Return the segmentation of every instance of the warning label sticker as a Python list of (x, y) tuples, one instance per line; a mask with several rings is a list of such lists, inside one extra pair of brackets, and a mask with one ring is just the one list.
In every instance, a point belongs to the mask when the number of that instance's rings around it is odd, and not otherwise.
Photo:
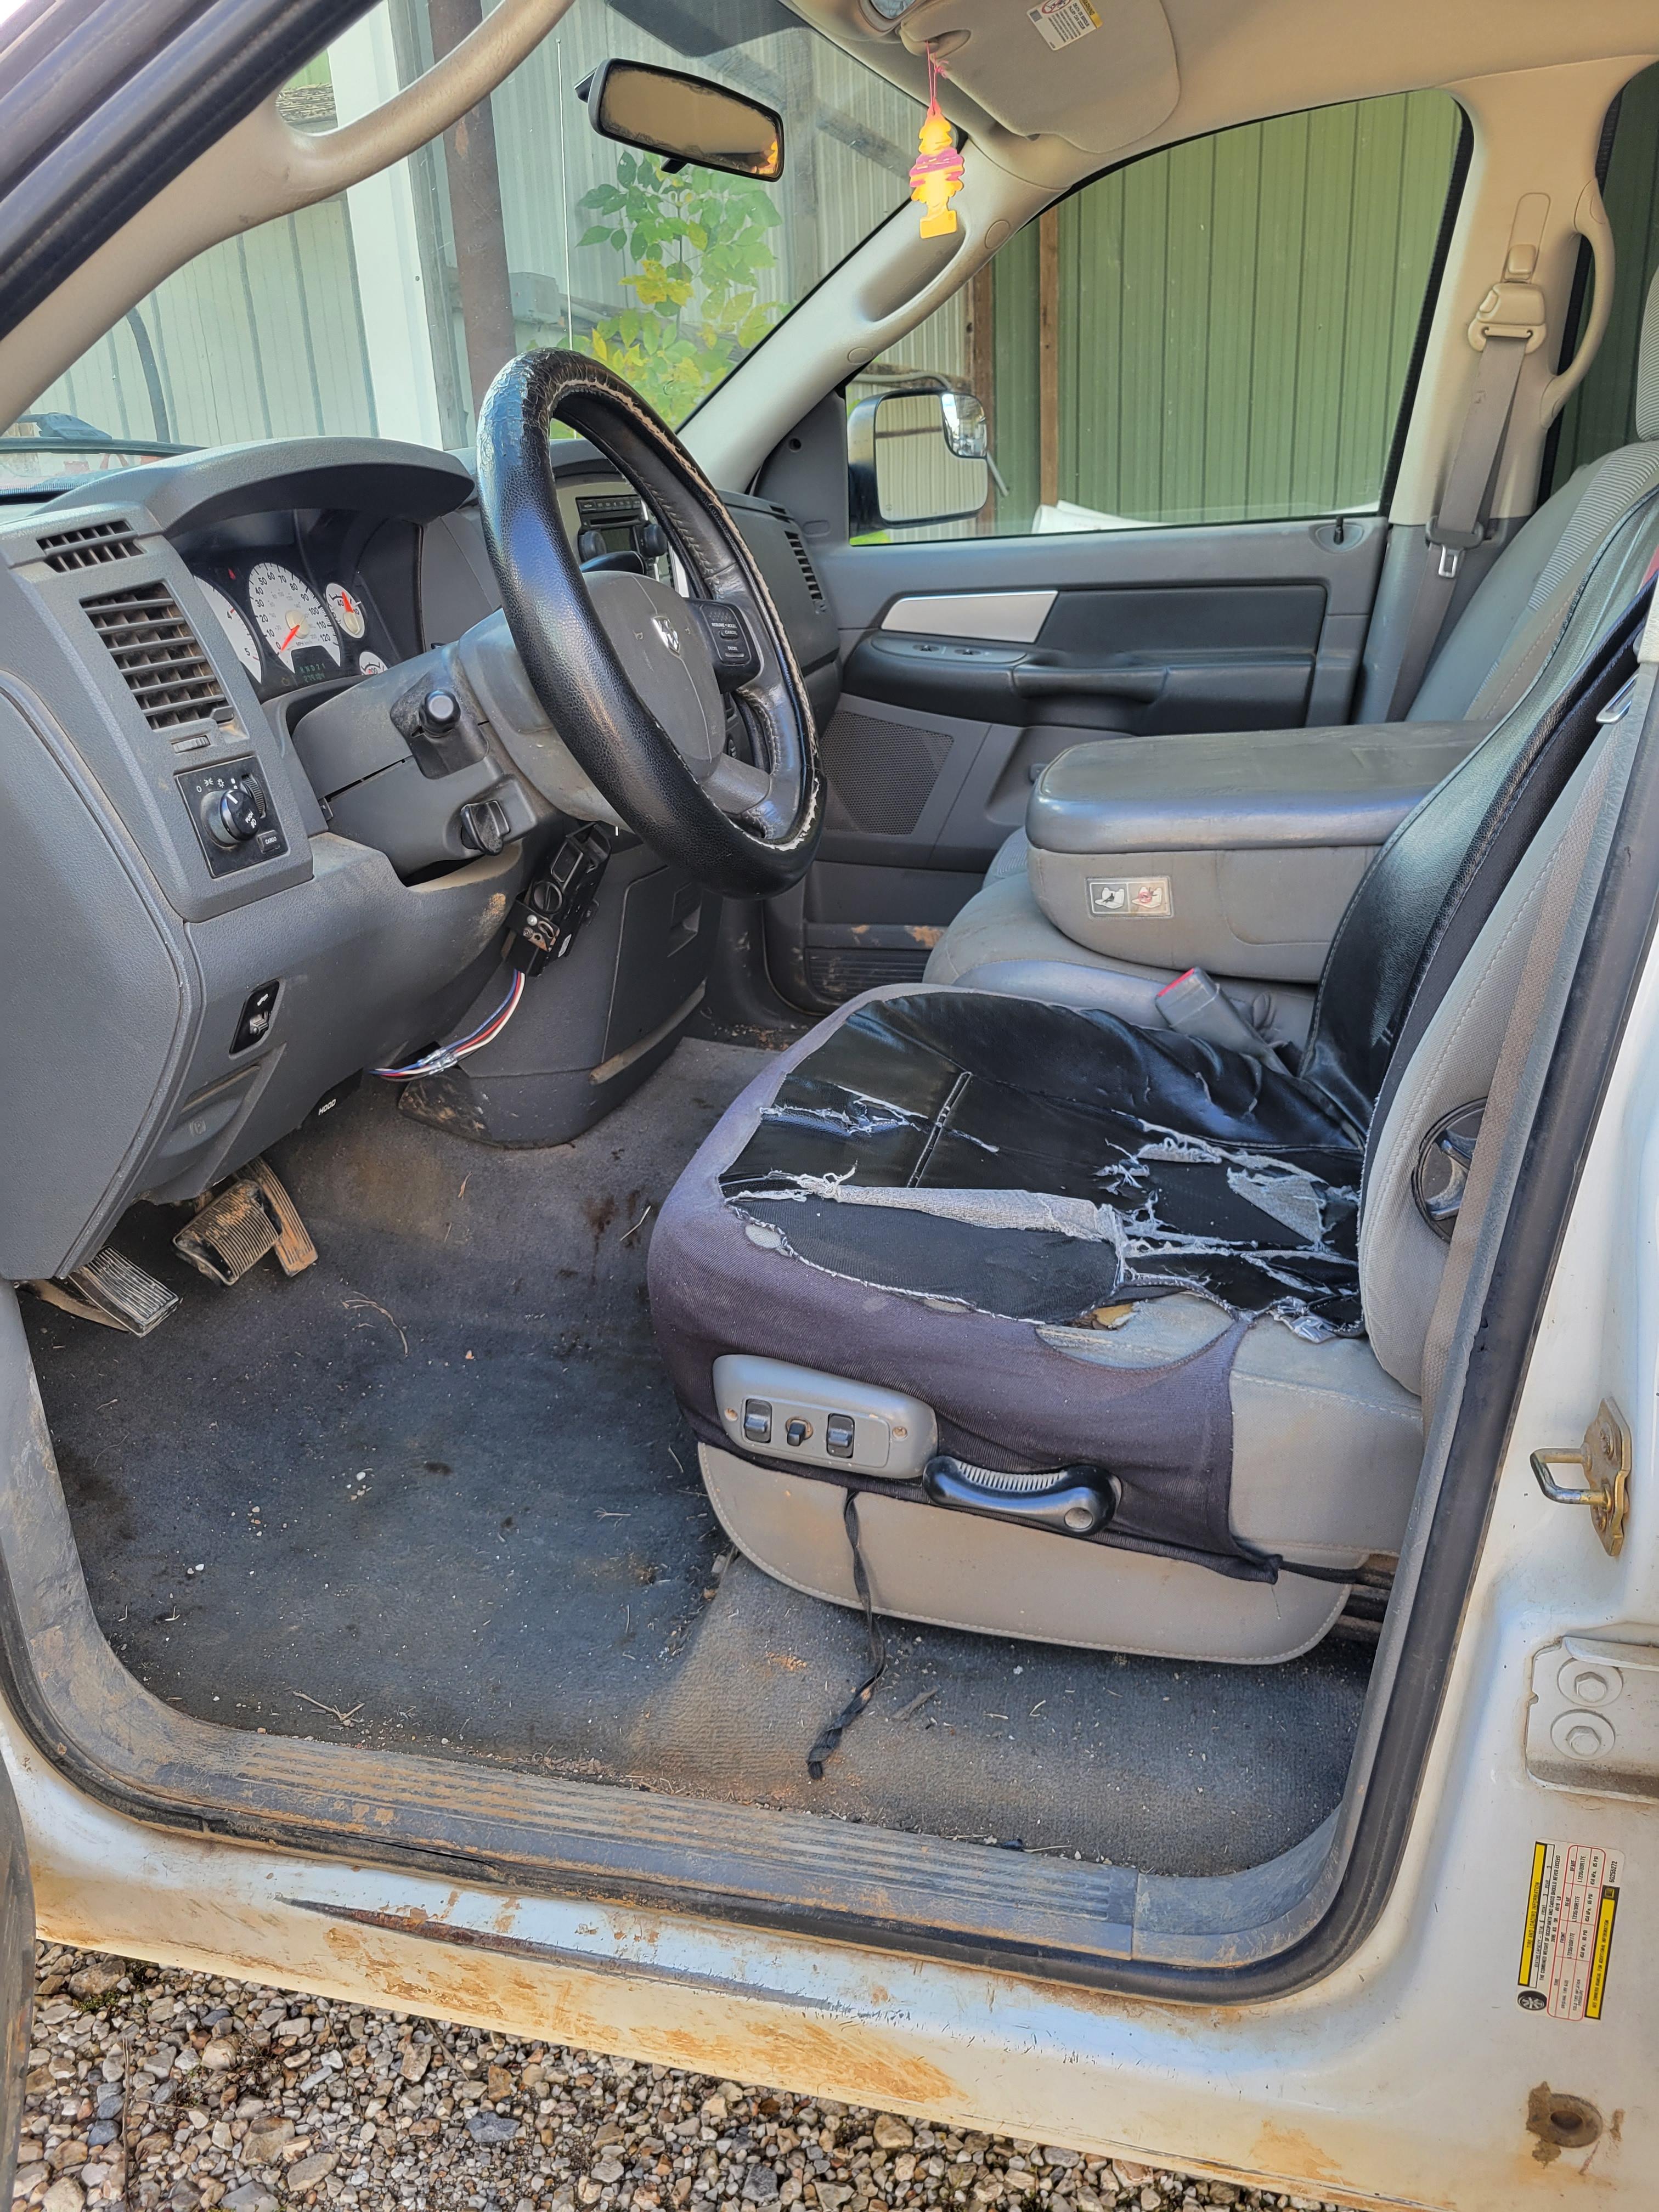
[(1101, 18), (1089, 0), (1042, 0), (1040, 4), (1027, 10), (1030, 19), (1051, 50), (1061, 50), (1101, 27)]
[(1534, 1845), (1519, 1967), (1519, 2004), (1524, 2008), (1567, 2021), (1600, 2020), (1602, 2013), (1622, 1873), (1622, 1855), (1594, 1845), (1540, 1841)]

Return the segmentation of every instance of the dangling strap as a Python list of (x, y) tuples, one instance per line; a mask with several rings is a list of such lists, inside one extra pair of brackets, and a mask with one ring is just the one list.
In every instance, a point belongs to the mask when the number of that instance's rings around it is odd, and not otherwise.
[(868, 1642), (869, 1673), (842, 1711), (822, 1729), (806, 1755), (810, 1779), (822, 1780), (825, 1762), (837, 1748), (848, 1727), (865, 1711), (884, 1670), (886, 1661), (884, 1644), (874, 1610), (871, 1588), (860, 1547), (856, 1493), (849, 1490), (845, 1495), (843, 1521), (849, 1544), (855, 1591), (862, 1605)]

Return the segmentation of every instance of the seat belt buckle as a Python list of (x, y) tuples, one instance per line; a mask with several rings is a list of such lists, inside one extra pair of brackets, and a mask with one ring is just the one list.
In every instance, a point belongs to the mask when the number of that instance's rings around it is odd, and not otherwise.
[(1191, 967), (1160, 989), (1153, 999), (1160, 1014), (1171, 1029), (1218, 1048), (1243, 1054), (1283, 1073), (1283, 1064), (1273, 1047), (1201, 968)]

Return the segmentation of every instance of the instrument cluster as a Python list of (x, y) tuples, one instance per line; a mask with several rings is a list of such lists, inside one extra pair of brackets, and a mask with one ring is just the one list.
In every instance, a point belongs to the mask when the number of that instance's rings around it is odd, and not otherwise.
[(263, 697), (329, 679), (382, 673), (391, 649), (361, 581), (356, 575), (321, 577), (318, 585), (307, 580), (295, 562), (228, 549), (216, 559), (191, 561), (192, 572), (232, 649)]

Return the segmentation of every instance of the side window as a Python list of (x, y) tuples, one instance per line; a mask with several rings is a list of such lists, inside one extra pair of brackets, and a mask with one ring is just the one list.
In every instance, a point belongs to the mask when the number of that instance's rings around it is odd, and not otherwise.
[(1437, 252), (1463, 121), (1450, 95), (1435, 90), (1348, 103), (1233, 129), (1147, 155), (1083, 187), (1015, 236), (957, 296), (857, 378), (848, 393), (855, 533), (865, 542), (1224, 522), (1372, 511), (1379, 505)]
[[(1601, 346), (1582, 386), (1570, 398), (1547, 447), (1540, 500), (1566, 481), (1577, 467), (1638, 438), (1635, 416), (1638, 356), (1646, 297), (1659, 264), (1659, 64), (1643, 71), (1626, 87), (1618, 102), (1602, 193), (1613, 239), (1617, 283), (1609, 323)], [(1581, 251), (1580, 276), (1559, 357), (1563, 365), (1572, 358), (1593, 293), (1588, 248)]]

